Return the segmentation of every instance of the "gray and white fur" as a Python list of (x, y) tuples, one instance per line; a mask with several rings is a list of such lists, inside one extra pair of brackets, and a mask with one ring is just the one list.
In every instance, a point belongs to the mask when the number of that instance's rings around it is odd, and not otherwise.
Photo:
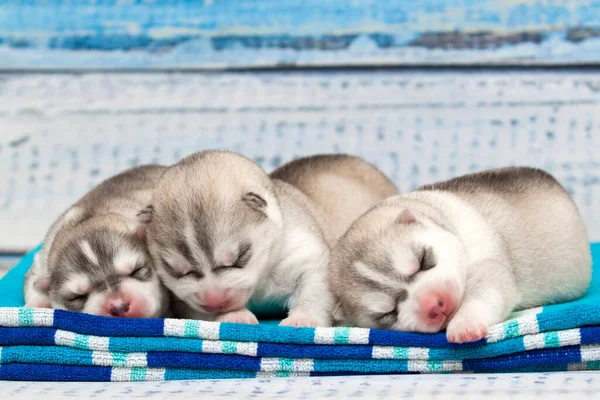
[(343, 154), (321, 154), (312, 156), (300, 158), (283, 165), (269, 175), (273, 179), (283, 181), (299, 189), (315, 203), (326, 216), (326, 220), (318, 221), (321, 228), (328, 237), (328, 244), (333, 245), (338, 238), (348, 229), (351, 223), (379, 201), (400, 193), (393, 182), (374, 166), (359, 157)]
[(48, 307), (84, 312), (89, 314), (125, 317), (162, 317), (168, 309), (169, 302), (167, 293), (153, 268), (144, 237), (145, 222), (140, 222), (137, 213), (150, 201), (154, 185), (167, 167), (155, 165), (147, 165), (130, 169), (100, 183), (61, 215), (48, 231), (41, 249), (36, 255), (32, 266), (25, 279), (24, 292), (27, 307)]
[[(331, 322), (332, 301), (326, 277), (330, 246), (353, 219), (380, 200), (397, 191), (393, 184), (373, 167), (359, 159), (347, 156), (332, 156), (299, 160), (277, 170), (269, 177), (259, 165), (243, 156), (227, 151), (212, 150), (191, 155), (168, 169), (158, 183), (152, 203), (142, 214), (149, 220), (147, 235), (150, 250), (164, 284), (192, 310), (174, 310), (174, 315), (231, 322), (256, 323), (257, 319), (246, 307), (249, 300), (259, 303), (271, 302), (284, 303), (289, 309), (288, 317), (280, 324), (291, 326), (328, 326)], [(323, 191), (326, 183), (333, 184), (327, 188), (327, 196)], [(341, 173), (345, 164), (349, 169)], [(328, 196), (339, 199), (337, 203)]]
[(448, 341), (457, 343), (475, 341), (484, 337), (491, 325), (505, 320), (512, 311), (576, 299), (584, 294), (591, 282), (591, 257), (586, 230), (574, 201), (559, 183), (550, 175), (542, 170), (524, 167), (510, 167), (466, 175), (444, 182), (424, 186), (412, 192), (392, 197), (379, 203), (355, 222), (333, 248), (329, 272), (329, 281), (337, 303), (337, 315), (358, 326), (418, 332), (436, 332), (446, 329)]

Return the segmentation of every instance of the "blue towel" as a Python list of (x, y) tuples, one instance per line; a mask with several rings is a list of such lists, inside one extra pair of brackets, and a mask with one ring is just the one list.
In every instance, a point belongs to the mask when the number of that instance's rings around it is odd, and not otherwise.
[[(458, 345), (447, 343), (444, 333), (422, 334), (358, 328), (301, 328), (281, 327), (271, 324), (251, 325), (175, 319), (126, 319), (102, 317), (59, 310), (23, 308), (22, 285), (24, 275), (31, 264), (36, 249), (25, 257), (0, 283), (0, 380), (123, 381), (308, 376), (419, 373), (559, 371), (572, 370), (600, 370), (600, 272), (594, 270), (592, 286), (584, 298), (568, 303), (537, 308), (516, 313), (507, 321), (492, 327), (486, 338), (474, 343)], [(600, 243), (591, 245), (594, 261), (600, 258)]]

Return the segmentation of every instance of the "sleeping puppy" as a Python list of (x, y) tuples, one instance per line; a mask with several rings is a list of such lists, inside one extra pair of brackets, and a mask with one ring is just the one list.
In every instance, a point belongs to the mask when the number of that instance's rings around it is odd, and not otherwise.
[(333, 249), (329, 271), (329, 281), (338, 305), (336, 313), (356, 326), (420, 332), (436, 332), (446, 329), (447, 339), (455, 343), (476, 341), (484, 337), (490, 326), (505, 320), (512, 311), (576, 299), (584, 294), (591, 281), (591, 257), (586, 230), (574, 201), (552, 176), (541, 170), (522, 167), (512, 167), (466, 175), (452, 180), (422, 187), (413, 192), (386, 199), (355, 221)]
[(160, 317), (167, 311), (169, 303), (167, 293), (153, 268), (144, 238), (145, 223), (138, 221), (137, 214), (140, 208), (149, 203), (155, 183), (166, 168), (154, 164), (131, 169), (106, 180), (93, 189), (61, 215), (48, 231), (41, 249), (36, 255), (32, 266), (25, 279), (24, 292), (27, 307), (48, 307), (99, 315), (119, 317)]
[(289, 326), (330, 326), (332, 298), (325, 278), (330, 246), (352, 221), (379, 200), (397, 192), (393, 184), (372, 166), (357, 158), (346, 156), (322, 156), (298, 161), (274, 172), (270, 178), (259, 165), (241, 155), (227, 151), (205, 151), (187, 157), (168, 169), (157, 184), (151, 205), (139, 214), (142, 219), (149, 222), (146, 231), (150, 252), (163, 282), (180, 300), (173, 314), (189, 318), (248, 323), (257, 323), (257, 318), (246, 308), (247, 302), (284, 304), (289, 310), (289, 316), (280, 323)]

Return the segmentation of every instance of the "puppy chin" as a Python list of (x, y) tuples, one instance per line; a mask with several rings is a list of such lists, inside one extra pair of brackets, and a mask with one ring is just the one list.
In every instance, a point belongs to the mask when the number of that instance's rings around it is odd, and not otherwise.
[(450, 320), (450, 318), (449, 317), (445, 317), (442, 323), (420, 324), (416, 330), (417, 332), (428, 333), (437, 333), (443, 330), (447, 325)]
[(139, 306), (134, 306), (131, 313), (130, 318), (159, 318), (163, 316), (165, 311), (164, 307), (154, 306), (149, 306), (149, 302), (146, 302), (146, 307), (139, 303), (138, 302)]
[(193, 309), (199, 312), (212, 315), (222, 314), (239, 310), (245, 308), (253, 292), (252, 288), (228, 288), (233, 294), (227, 298), (227, 306), (220, 309), (218, 311), (214, 310), (209, 310), (203, 307), (203, 305), (195, 295), (189, 295), (183, 300)]
[(236, 294), (233, 298), (232, 305), (233, 306), (229, 307), (233, 309), (231, 311), (240, 309), (246, 306), (250, 299), (254, 291), (253, 287), (246, 287), (242, 288), (234, 288), (233, 290)]
[(168, 312), (170, 305), (170, 297), (165, 287), (161, 287), (160, 292), (160, 296), (147, 298), (147, 302), (148, 306), (143, 313), (143, 318), (161, 318), (165, 316)]
[(196, 303), (192, 297), (187, 297), (189, 298), (184, 299), (185, 304), (191, 308), (191, 309), (200, 313), (211, 315), (215, 314), (206, 310), (200, 305)]

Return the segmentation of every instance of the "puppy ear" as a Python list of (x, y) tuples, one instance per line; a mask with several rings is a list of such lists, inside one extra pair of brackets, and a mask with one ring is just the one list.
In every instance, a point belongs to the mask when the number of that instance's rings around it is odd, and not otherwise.
[(48, 277), (41, 277), (43, 278), (39, 278), (33, 283), (34, 288), (41, 292), (45, 294), (48, 294), (49, 289), (50, 285), (50, 278)]
[(137, 217), (137, 218), (140, 223), (144, 223), (146, 224), (150, 222), (151, 222), (153, 215), (154, 209), (153, 205), (148, 205), (147, 207), (138, 212)]
[(400, 214), (401, 215), (397, 218), (397, 222), (401, 224), (412, 224), (417, 222), (416, 218), (413, 213), (412, 213), (407, 209)]
[(244, 195), (242, 199), (249, 207), (253, 209), (262, 213), (265, 213), (265, 210), (267, 206), (267, 202), (260, 196), (257, 194), (250, 192)]
[(137, 217), (138, 223), (138, 227), (136, 231), (136, 235), (138, 239), (143, 240), (145, 236), (145, 231), (147, 226), (152, 220), (154, 209), (153, 205), (148, 205), (147, 207), (138, 212)]

